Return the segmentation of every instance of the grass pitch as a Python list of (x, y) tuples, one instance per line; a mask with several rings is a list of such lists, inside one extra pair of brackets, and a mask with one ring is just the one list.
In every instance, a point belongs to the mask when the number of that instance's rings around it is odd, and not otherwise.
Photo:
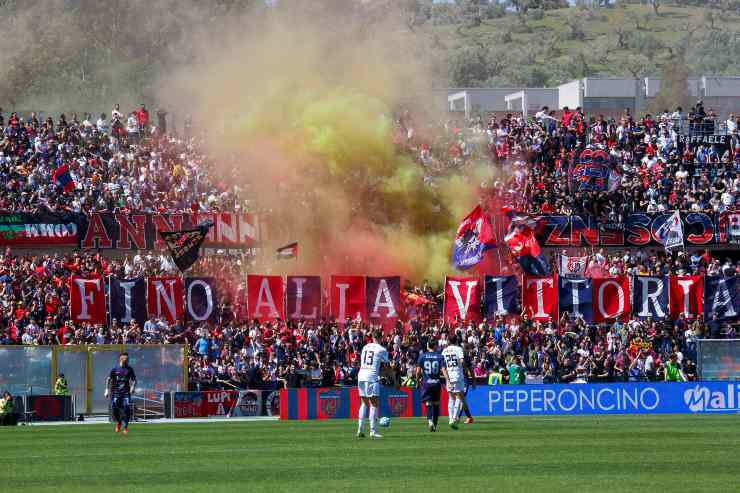
[(0, 475), (5, 486), (0, 491), (39, 492), (316, 492), (511, 492), (709, 492), (740, 492), (740, 415), (665, 416), (639, 416), (500, 418), (481, 419), (454, 432), (443, 425), (438, 433), (428, 433), (423, 419), (394, 419), (383, 440), (355, 439), (355, 420), (312, 422), (213, 422), (201, 424), (132, 424), (129, 436), (115, 435), (109, 425), (0, 428)]

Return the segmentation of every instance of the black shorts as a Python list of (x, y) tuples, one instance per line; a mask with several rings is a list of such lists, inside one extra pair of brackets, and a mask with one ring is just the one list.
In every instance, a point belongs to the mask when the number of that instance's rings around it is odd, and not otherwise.
[(119, 396), (113, 395), (111, 402), (111, 407), (114, 409), (128, 409), (130, 406), (130, 395), (117, 395)]
[(421, 398), (422, 402), (439, 402), (440, 398), (441, 390), (441, 384), (437, 383), (438, 384), (424, 384), (422, 387), (422, 396)]

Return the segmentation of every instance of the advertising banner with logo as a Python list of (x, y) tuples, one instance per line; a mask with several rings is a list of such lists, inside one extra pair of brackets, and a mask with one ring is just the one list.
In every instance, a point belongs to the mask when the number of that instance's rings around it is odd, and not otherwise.
[(468, 393), (466, 397), (472, 414), (476, 416), (562, 415), (614, 414), (711, 413), (740, 413), (740, 382), (729, 382), (651, 383), (623, 383), (603, 384), (557, 385), (480, 386)]
[[(341, 387), (339, 388), (321, 388), (285, 389), (280, 391), (279, 406), (281, 420), (290, 420), (350, 418), (357, 417), (360, 403), (357, 387)], [(416, 417), (425, 416), (425, 410), (422, 406), (420, 389), (388, 387), (382, 385), (380, 395), (380, 416), (393, 417)], [(446, 403), (448, 398), (444, 388), (439, 402)], [(447, 415), (446, 405), (442, 405), (440, 411), (443, 416)]]
[(199, 418), (222, 417), (228, 417), (233, 409), (239, 401), (240, 391), (232, 391), (221, 390), (217, 391), (187, 392), (174, 392), (174, 418)]

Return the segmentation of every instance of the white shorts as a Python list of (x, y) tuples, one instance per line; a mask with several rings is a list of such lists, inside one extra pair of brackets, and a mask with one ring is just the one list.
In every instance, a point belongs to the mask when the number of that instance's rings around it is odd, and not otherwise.
[(359, 381), (358, 384), (359, 393), (360, 397), (375, 397), (379, 396), (380, 392), (380, 386), (379, 381), (372, 382), (368, 381)]
[(459, 379), (461, 380), (447, 382), (447, 390), (449, 394), (453, 392), (458, 393), (465, 393), (465, 379)]

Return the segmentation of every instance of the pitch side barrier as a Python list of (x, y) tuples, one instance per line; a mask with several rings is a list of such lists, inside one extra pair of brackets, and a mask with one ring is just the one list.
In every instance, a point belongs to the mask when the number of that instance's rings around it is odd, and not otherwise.
[[(740, 381), (721, 382), (573, 384), (542, 384), (479, 386), (468, 391), (467, 399), (472, 415), (477, 416), (571, 415), (616, 414), (682, 414), (740, 413)], [(359, 407), (359, 399), (356, 388), (340, 388), (290, 389), (280, 391), (280, 416), (282, 420), (349, 418), (356, 418)], [(380, 398), (380, 416), (419, 417), (425, 415), (419, 389), (382, 387)], [(443, 389), (441, 412), (446, 415), (447, 394)]]

